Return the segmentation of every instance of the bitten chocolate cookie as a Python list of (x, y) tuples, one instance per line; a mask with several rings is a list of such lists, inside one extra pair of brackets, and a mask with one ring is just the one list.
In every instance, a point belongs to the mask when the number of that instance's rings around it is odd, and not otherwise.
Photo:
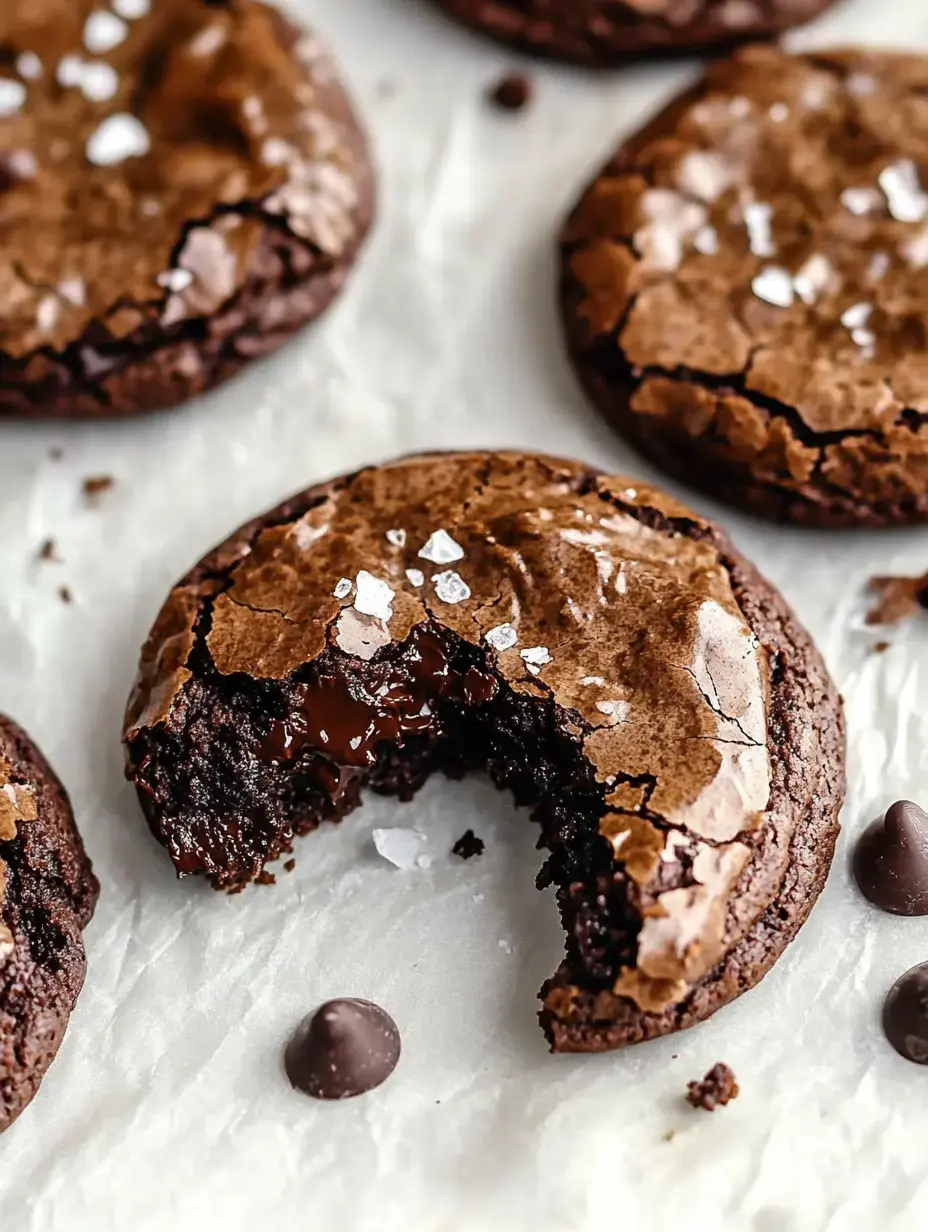
[(519, 454), (471, 453), (413, 457), (316, 486), (239, 531), (177, 584), (150, 634), (127, 716), (128, 769), (154, 834), (167, 847), (179, 873), (205, 873), (217, 887), (237, 887), (253, 879), (299, 835), (354, 809), (363, 786), (407, 800), (433, 771), (485, 770), (521, 804), (532, 805), (547, 856), (538, 884), (555, 884), (567, 941), (566, 960), (543, 991), (542, 1024), (556, 1050), (604, 1050), (689, 1026), (756, 983), (796, 933), (822, 887), (833, 853), (844, 780), (841, 706), (818, 654), (782, 600), (717, 530), (655, 490), (592, 472), (577, 463)]
[(826, 11), (836, 0), (437, 0), (440, 6), (466, 24), (502, 42), (539, 54), (584, 64), (606, 64), (648, 52), (674, 53), (698, 47), (715, 46), (777, 35)]
[(0, 9), (0, 298), (0, 416), (121, 416), (173, 405), (227, 378), (249, 360), (272, 350), (326, 307), (343, 283), (372, 219), (372, 176), (361, 131), (325, 52), (314, 38), (300, 35), (277, 11), (255, 0), (114, 0), (108, 9), (98, 0), (5, 0)]
[(672, 474), (723, 499), (776, 519), (824, 526), (887, 525), (928, 519), (928, 363), (924, 354), (928, 307), (928, 60), (866, 51), (790, 57), (772, 48), (752, 48), (710, 68), (704, 79), (622, 147), (584, 195), (564, 231), (562, 297), (571, 354), (589, 394), (621, 433)]
[(46, 761), (21, 730), (0, 715), (0, 1132), (7, 1129), (33, 1098), (60, 1045), (84, 979), (85, 959), (82, 932), (93, 914), (99, 888), (75, 825), (66, 793)]

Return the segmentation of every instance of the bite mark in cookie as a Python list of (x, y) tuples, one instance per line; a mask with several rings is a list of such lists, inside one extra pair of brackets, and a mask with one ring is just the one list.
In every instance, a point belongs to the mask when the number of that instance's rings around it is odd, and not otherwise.
[(717, 497), (779, 519), (830, 526), (917, 522), (928, 518), (928, 371), (923, 360), (924, 315), (928, 304), (928, 163), (926, 159), (928, 59), (858, 51), (789, 56), (773, 48), (750, 48), (710, 68), (704, 79), (624, 144), (584, 194), (563, 230), (562, 300), (571, 353), (588, 392), (619, 431), (670, 472)]
[(342, 285), (372, 218), (372, 178), (363, 136), (323, 47), (258, 0), (163, 0), (129, 20), (97, 8), (93, 0), (7, 0), (0, 14), (0, 288), (5, 306), (0, 331), (0, 415), (123, 415), (174, 404), (226, 378), (251, 358), (269, 351), (324, 308)]
[[(406, 459), (313, 488), (234, 535), (175, 588), (151, 632), (127, 716), (128, 767), (153, 830), (182, 873), (203, 872), (220, 888), (249, 882), (299, 834), (356, 806), (362, 784), (407, 799), (436, 768), (454, 774), (482, 767), (534, 810), (548, 856), (539, 881), (555, 884), (568, 940), (566, 963), (545, 993), (544, 1025), (555, 1048), (605, 1048), (675, 1029), (736, 995), (726, 965), (742, 945), (739, 991), (759, 979), (810, 909), (831, 857), (843, 769), (840, 709), (821, 662), (777, 595), (744, 564), (721, 534), (659, 492), (567, 462), (530, 455), (477, 453)], [(757, 925), (772, 904), (786, 913), (755, 955)], [(798, 881), (797, 849), (815, 841)], [(788, 885), (797, 901), (779, 901)]]

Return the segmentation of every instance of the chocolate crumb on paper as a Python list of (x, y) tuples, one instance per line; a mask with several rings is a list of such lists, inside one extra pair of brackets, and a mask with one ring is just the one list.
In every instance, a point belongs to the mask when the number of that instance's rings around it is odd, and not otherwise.
[(468, 829), (455, 843), (452, 848), (452, 854), (456, 855), (465, 860), (481, 855), (485, 849), (484, 841), (477, 836), (472, 829)]
[(531, 102), (533, 94), (533, 86), (530, 78), (523, 74), (515, 72), (510, 72), (505, 75), (492, 86), (488, 94), (489, 102), (499, 110), (512, 111), (519, 111), (523, 109)]
[(740, 1088), (730, 1067), (723, 1063), (716, 1063), (700, 1081), (692, 1081), (687, 1084), (687, 1101), (694, 1107), (710, 1112), (720, 1106), (724, 1106), (739, 1095)]
[(879, 597), (866, 615), (867, 625), (891, 625), (915, 615), (919, 610), (928, 606), (928, 573), (918, 576), (875, 576), (868, 581), (868, 589)]
[(45, 540), (39, 549), (38, 556), (41, 561), (60, 563), (57, 553), (56, 541), (50, 537)]
[(61, 586), (59, 589), (59, 596), (62, 602), (69, 605), (73, 603), (73, 594), (68, 586)]
[(98, 504), (101, 497), (115, 485), (115, 480), (112, 476), (102, 475), (98, 476), (91, 476), (84, 479), (82, 486), (83, 495), (88, 504), (94, 505)]

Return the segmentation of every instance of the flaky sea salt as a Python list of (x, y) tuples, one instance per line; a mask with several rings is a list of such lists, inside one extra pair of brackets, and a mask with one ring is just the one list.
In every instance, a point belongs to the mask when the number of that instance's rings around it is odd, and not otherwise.
[(525, 649), (520, 652), (520, 656), (533, 674), (537, 674), (543, 666), (551, 662), (551, 656), (547, 647), (539, 646)]
[(334, 589), (333, 594), (336, 599), (341, 599), (346, 597), (350, 594), (352, 587), (352, 583), (350, 579), (344, 577), (339, 580)]
[(136, 20), (146, 16), (150, 13), (151, 0), (112, 0), (112, 8), (118, 15), (127, 20)]
[(758, 298), (769, 304), (777, 307), (786, 308), (790, 307), (794, 301), (795, 294), (792, 280), (788, 272), (781, 267), (770, 266), (760, 272), (753, 280), (751, 285), (754, 293)]
[(510, 649), (516, 645), (518, 639), (516, 631), (510, 623), (504, 623), (488, 630), (484, 635), (485, 640), (491, 647), (500, 652)]
[(13, 115), (19, 110), (26, 99), (27, 93), (26, 88), (21, 82), (0, 77), (0, 118), (5, 118)]
[(131, 157), (143, 155), (150, 149), (150, 137), (144, 125), (130, 113), (117, 113), (106, 118), (91, 135), (86, 145), (86, 154), (89, 161), (98, 166), (113, 166)]
[(386, 539), (391, 545), (402, 549), (406, 543), (406, 530), (399, 528), (386, 530)]
[(464, 551), (445, 530), (439, 529), (433, 533), (417, 555), (421, 558), (437, 564), (451, 563), (464, 558)]
[(193, 281), (193, 274), (188, 270), (177, 268), (164, 271), (158, 274), (156, 280), (159, 285), (175, 292), (179, 292), (190, 286)]
[(771, 204), (760, 202), (749, 202), (743, 206), (743, 218), (748, 232), (749, 246), (754, 254), (761, 257), (773, 257), (777, 251), (773, 240), (772, 227), (773, 208)]
[(923, 190), (916, 165), (910, 159), (904, 159), (883, 169), (878, 178), (879, 184), (886, 198), (889, 211), (897, 221), (912, 223), (924, 221), (928, 214), (928, 197)]
[(450, 604), (455, 604), (471, 598), (471, 590), (465, 581), (455, 571), (445, 571), (432, 577), (437, 597), (443, 602)]
[(27, 50), (18, 56), (16, 62), (16, 68), (21, 77), (26, 80), (35, 80), (41, 77), (43, 73), (42, 62), (36, 53)]
[(354, 606), (358, 612), (387, 621), (391, 620), (394, 592), (388, 584), (365, 570), (361, 570), (356, 577), (356, 594)]
[(372, 835), (373, 842), (378, 854), (399, 869), (408, 870), (415, 868), (422, 852), (424, 837), (418, 830), (399, 828), (374, 829)]
[(95, 55), (102, 55), (120, 45), (125, 39), (128, 33), (128, 26), (118, 15), (104, 10), (97, 10), (89, 15), (84, 26), (84, 44), (88, 51)]
[(413, 586), (420, 587), (424, 585), (425, 581), (425, 577), (422, 571), (414, 568), (406, 569), (406, 577)]

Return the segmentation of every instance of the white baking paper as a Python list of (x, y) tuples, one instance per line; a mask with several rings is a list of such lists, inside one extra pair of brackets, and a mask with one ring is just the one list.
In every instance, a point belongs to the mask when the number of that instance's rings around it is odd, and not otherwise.
[[(693, 75), (695, 63), (658, 64), (602, 75), (534, 64), (535, 104), (516, 116), (489, 109), (483, 91), (517, 58), (450, 25), (422, 0), (310, 0), (290, 6), (332, 42), (371, 126), (380, 170), (380, 222), (347, 293), (323, 323), (219, 392), (180, 412), (123, 424), (0, 425), (0, 706), (32, 731), (66, 782), (104, 890), (88, 935), (89, 977), (62, 1050), (34, 1103), (0, 1142), (0, 1228), (5, 1232), (195, 1232), (277, 1229), (313, 1232), (842, 1232), (928, 1229), (928, 1074), (895, 1055), (880, 1035), (880, 1002), (896, 975), (928, 956), (928, 920), (897, 919), (874, 912), (853, 891), (846, 865), (852, 838), (877, 811), (899, 795), (928, 801), (928, 617), (898, 628), (885, 655), (870, 653), (878, 634), (862, 625), (870, 574), (928, 569), (928, 531), (828, 535), (768, 527), (692, 495), (692, 504), (725, 521), (742, 547), (792, 602), (823, 650), (848, 704), (850, 786), (841, 845), (825, 894), (797, 941), (763, 984), (699, 1029), (616, 1055), (551, 1058), (535, 1020), (535, 993), (562, 953), (553, 901), (532, 887), (539, 860), (532, 825), (484, 782), (432, 782), (411, 806), (374, 798), (346, 822), (298, 843), (296, 871), (231, 899), (174, 876), (123, 779), (119, 727), (140, 644), (171, 582), (217, 540), (291, 491), (345, 469), (424, 447), (521, 446), (578, 456), (603, 468), (654, 478), (585, 404), (563, 356), (554, 296), (556, 225), (581, 185), (618, 139)], [(390, 1009), (404, 1032), (401, 1066), (381, 1090), (341, 1105), (320, 1105), (291, 1091), (281, 1069), (281, 1047), (300, 1016), (331, 995), (367, 996)], [(794, 40), (799, 45), (862, 41), (928, 47), (928, 7), (920, 0), (849, 0)], [(685, 1083), (724, 1059), (743, 1085), (739, 1100), (710, 1116), (683, 1104)], [(394, 825), (421, 830), (432, 864), (402, 872), (375, 853), (371, 830)], [(448, 852), (468, 826), (486, 840), (486, 854), (465, 864)], [(82, 479), (105, 473), (117, 482), (93, 509), (81, 498)], [(64, 563), (37, 562), (37, 549), (53, 536)]]

